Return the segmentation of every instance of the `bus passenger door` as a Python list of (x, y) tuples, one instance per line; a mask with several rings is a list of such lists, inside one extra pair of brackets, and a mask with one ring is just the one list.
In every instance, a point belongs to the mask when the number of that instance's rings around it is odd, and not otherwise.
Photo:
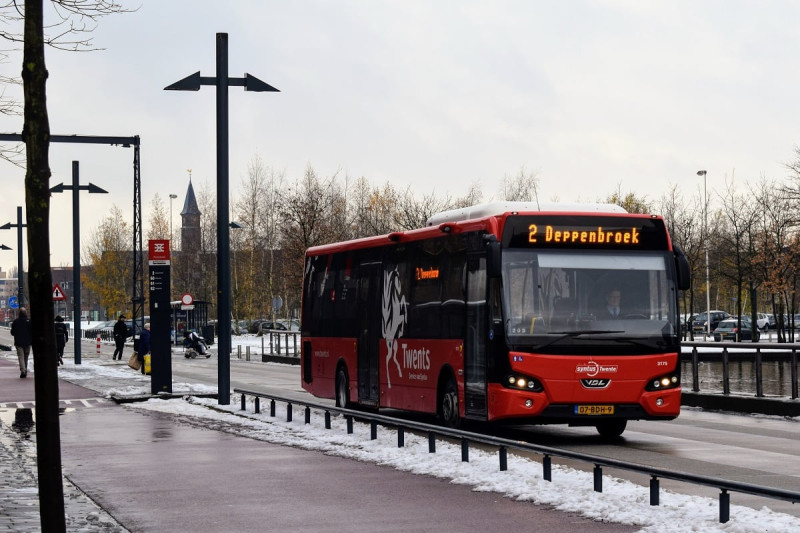
[(465, 388), (465, 414), (468, 418), (487, 419), (487, 340), (488, 322), (486, 258), (484, 253), (469, 253), (467, 261), (466, 322), (464, 346)]
[(358, 376), (358, 393), (359, 403), (367, 405), (377, 406), (379, 398), (379, 345), (381, 328), (380, 321), (381, 292), (380, 288), (382, 268), (380, 262), (361, 264), (359, 268), (358, 307), (359, 332), (357, 352)]

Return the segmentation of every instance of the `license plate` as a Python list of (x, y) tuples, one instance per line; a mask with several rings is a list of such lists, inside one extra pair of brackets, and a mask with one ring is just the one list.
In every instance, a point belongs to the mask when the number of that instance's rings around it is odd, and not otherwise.
[(580, 415), (614, 415), (614, 405), (575, 405), (575, 414)]

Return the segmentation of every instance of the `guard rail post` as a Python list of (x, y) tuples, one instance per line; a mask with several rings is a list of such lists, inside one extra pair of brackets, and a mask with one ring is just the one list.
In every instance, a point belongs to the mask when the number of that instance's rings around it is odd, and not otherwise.
[(727, 347), (723, 347), (722, 359), (723, 375), (723, 395), (730, 395), (730, 387), (729, 364), (729, 353)]
[(755, 361), (756, 369), (755, 367), (756, 377), (756, 397), (760, 398), (764, 397), (763, 388), (763, 380), (762, 357), (760, 347), (756, 348)]
[(719, 519), (720, 523), (727, 523), (730, 519), (730, 495), (726, 489), (722, 489), (720, 494), (719, 501)]

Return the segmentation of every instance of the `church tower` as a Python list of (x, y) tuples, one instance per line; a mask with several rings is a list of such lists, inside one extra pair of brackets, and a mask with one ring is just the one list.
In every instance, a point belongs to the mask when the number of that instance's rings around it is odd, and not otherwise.
[(201, 247), (201, 238), (200, 225), (201, 213), (198, 207), (190, 177), (190, 180), (183, 208), (180, 214), (182, 222), (181, 233), (181, 252), (186, 255), (195, 254), (199, 254)]

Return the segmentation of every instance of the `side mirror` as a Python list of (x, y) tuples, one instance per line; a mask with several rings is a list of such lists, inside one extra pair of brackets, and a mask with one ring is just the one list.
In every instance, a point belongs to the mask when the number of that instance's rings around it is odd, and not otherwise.
[(501, 255), (501, 245), (494, 235), (485, 235), (484, 240), (486, 244), (487, 254), (487, 277), (490, 279), (500, 278), (502, 270)]
[(691, 274), (688, 260), (679, 245), (673, 243), (673, 247), (677, 276), (677, 285), (680, 290), (689, 290), (691, 286)]

